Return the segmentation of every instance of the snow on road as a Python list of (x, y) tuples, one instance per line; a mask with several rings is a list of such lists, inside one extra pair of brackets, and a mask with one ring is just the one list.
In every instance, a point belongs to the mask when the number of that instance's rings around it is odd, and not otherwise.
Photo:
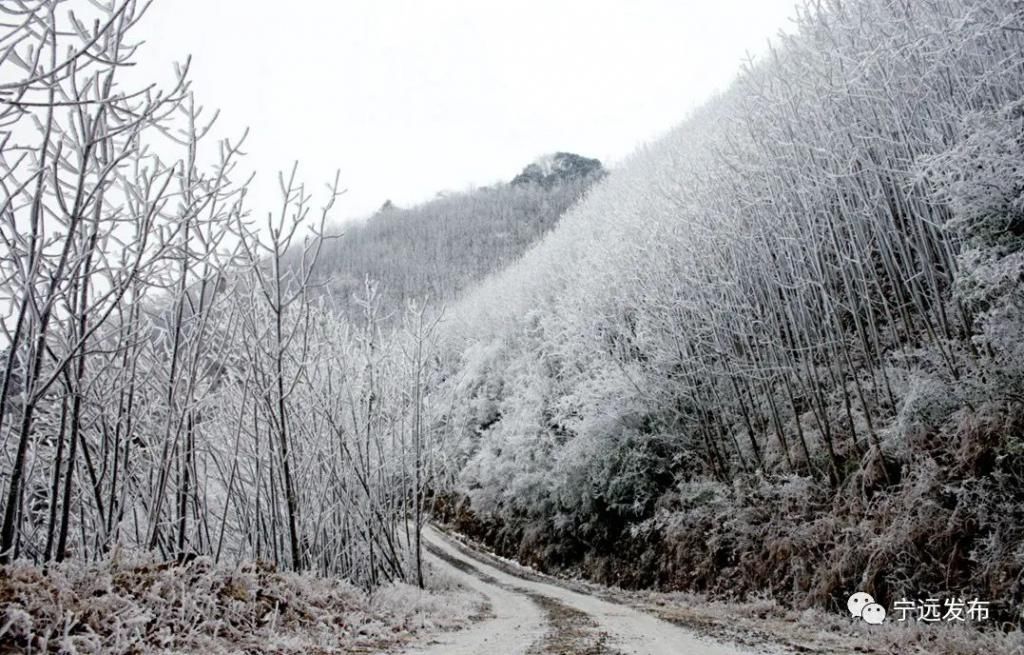
[(555, 583), (532, 580), (501, 570), (455, 545), (434, 528), (426, 527), (423, 534), (432, 561), (466, 586), (488, 598), (494, 615), (464, 631), (440, 636), (440, 641), (406, 651), (404, 655), (539, 655), (548, 653), (598, 655), (749, 655), (752, 651), (711, 641), (679, 627), (633, 608), (567, 589)]
[(492, 616), (461, 631), (439, 635), (429, 644), (404, 651), (403, 655), (500, 655), (525, 655), (530, 647), (542, 637), (545, 629), (544, 613), (530, 598), (519, 592), (507, 590), (478, 570), (483, 567), (474, 561), (472, 565), (462, 562), (462, 556), (438, 556), (438, 552), (445, 554), (452, 550), (438, 532), (426, 527), (423, 537), (429, 549), (428, 555), (433, 565), (467, 588), (484, 596), (489, 604)]

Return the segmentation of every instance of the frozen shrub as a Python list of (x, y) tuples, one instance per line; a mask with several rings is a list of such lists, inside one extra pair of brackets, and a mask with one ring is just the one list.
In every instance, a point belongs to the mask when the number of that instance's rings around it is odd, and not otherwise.
[(934, 377), (922, 375), (916, 375), (911, 377), (905, 396), (897, 417), (897, 429), (899, 434), (912, 443), (935, 434), (942, 425), (960, 405), (954, 389), (948, 384)]
[(371, 597), (345, 581), (292, 573), (277, 573), (264, 566), (245, 565), (232, 569), (214, 567), (203, 557), (183, 565), (159, 563), (147, 558), (128, 557), (125, 561), (109, 560), (98, 563), (66, 562), (43, 572), (37, 567), (21, 562), (0, 568), (0, 652), (31, 650), (35, 652), (114, 653), (162, 652), (175, 653), (304, 653), (309, 652), (336, 653), (382, 649), (420, 631), (453, 628), (464, 624), (475, 611), (475, 602), (442, 578), (440, 590), (423, 590), (396, 583), (383, 588)]

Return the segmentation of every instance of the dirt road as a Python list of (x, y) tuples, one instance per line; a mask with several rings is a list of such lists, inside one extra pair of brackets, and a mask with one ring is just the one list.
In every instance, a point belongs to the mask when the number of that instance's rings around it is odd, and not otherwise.
[(565, 588), (556, 583), (523, 577), (507, 567), (497, 568), (483, 557), (455, 544), (435, 529), (427, 527), (424, 533), (429, 555), (435, 565), (488, 599), (492, 614), (465, 631), (440, 636), (433, 642), (405, 651), (405, 655), (748, 655), (757, 652), (707, 640), (679, 627), (629, 607)]

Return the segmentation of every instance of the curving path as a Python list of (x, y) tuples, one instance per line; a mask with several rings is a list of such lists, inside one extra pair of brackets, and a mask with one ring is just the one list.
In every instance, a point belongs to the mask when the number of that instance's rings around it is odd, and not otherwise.
[(486, 558), (454, 543), (434, 528), (424, 527), (423, 535), (429, 558), (462, 584), (488, 598), (493, 614), (467, 630), (440, 635), (434, 642), (405, 651), (405, 655), (748, 655), (753, 651), (712, 641), (633, 608), (565, 588), (556, 583), (514, 575), (508, 566), (500, 569), (488, 562)]

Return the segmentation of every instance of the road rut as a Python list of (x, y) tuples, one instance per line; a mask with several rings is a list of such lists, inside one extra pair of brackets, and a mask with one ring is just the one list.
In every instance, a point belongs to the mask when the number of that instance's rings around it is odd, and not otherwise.
[(526, 578), (498, 568), (481, 556), (455, 544), (433, 527), (425, 527), (423, 536), (428, 555), (436, 566), (488, 600), (494, 614), (466, 630), (440, 635), (434, 642), (405, 651), (404, 655), (750, 655), (756, 651), (715, 642), (631, 607), (565, 588), (556, 583)]

